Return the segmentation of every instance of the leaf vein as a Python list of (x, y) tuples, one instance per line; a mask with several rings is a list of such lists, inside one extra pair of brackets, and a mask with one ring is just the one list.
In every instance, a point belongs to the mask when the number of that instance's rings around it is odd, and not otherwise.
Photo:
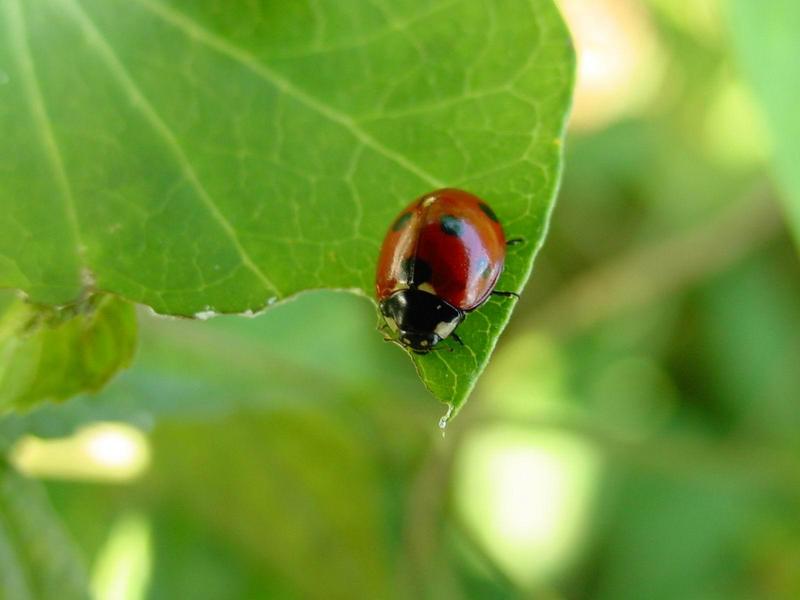
[(27, 26), (22, 6), (19, 0), (10, 0), (6, 5), (6, 14), (9, 24), (11, 44), (16, 55), (21, 74), (23, 88), (29, 99), (31, 113), (53, 175), (63, 200), (67, 223), (74, 242), (75, 252), (79, 263), (83, 268), (85, 261), (84, 253), (81, 243), (80, 226), (71, 185), (66, 171), (62, 154), (54, 133), (51, 120), (43, 97), (26, 31)]
[(281, 295), (277, 287), (253, 260), (243, 245), (234, 227), (223, 213), (200, 180), (186, 153), (172, 131), (141, 90), (120, 60), (111, 46), (89, 16), (75, 0), (65, 0), (73, 16), (108, 67), (111, 73), (130, 98), (133, 104), (142, 114), (173, 155), (182, 171), (184, 176), (212, 217), (226, 234), (237, 252), (243, 265), (256, 276), (269, 292)]
[(133, 0), (139, 5), (152, 14), (181, 31), (192, 39), (230, 58), (252, 72), (284, 94), (290, 96), (310, 109), (344, 128), (360, 142), (405, 169), (433, 187), (445, 187), (443, 182), (402, 154), (390, 148), (361, 128), (353, 118), (329, 106), (319, 99), (304, 91), (263, 63), (250, 53), (236, 46), (205, 28), (199, 23), (179, 11), (162, 5), (152, 0)]

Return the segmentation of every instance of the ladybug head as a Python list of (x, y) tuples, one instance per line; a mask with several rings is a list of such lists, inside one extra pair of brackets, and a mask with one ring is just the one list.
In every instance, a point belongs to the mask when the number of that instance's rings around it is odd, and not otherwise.
[(406, 289), (395, 292), (380, 303), (381, 311), (390, 328), (397, 333), (399, 342), (419, 354), (426, 354), (443, 339), (447, 338), (464, 318), (464, 313), (435, 295), (418, 289)]

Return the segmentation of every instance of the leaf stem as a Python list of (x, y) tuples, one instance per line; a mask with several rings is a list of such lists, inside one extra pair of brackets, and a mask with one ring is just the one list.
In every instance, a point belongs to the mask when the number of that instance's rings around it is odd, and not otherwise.
[(772, 238), (781, 230), (781, 217), (768, 186), (761, 183), (712, 219), (648, 246), (635, 248), (576, 277), (556, 290), (543, 305), (527, 313), (516, 326), (517, 331), (542, 330), (560, 338), (570, 338), (591, 327), (627, 311), (681, 291), (733, 265)]
[(510, 417), (477, 410), (461, 418), (463, 426), (470, 429), (494, 425), (507, 425), (538, 429), (556, 429), (576, 434), (592, 444), (608, 457), (619, 459), (631, 465), (682, 478), (698, 476), (734, 476), (747, 479), (748, 483), (785, 490), (794, 493), (800, 493), (800, 463), (793, 448), (770, 446), (755, 439), (742, 437), (717, 441), (702, 439), (698, 435), (669, 433), (644, 435), (640, 434), (632, 435), (596, 423), (590, 418), (547, 415), (524, 417)]

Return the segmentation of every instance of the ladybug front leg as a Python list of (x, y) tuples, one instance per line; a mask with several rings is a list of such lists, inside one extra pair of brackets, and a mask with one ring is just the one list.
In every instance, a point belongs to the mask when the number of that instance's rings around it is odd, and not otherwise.
[[(452, 345), (446, 344), (443, 341), (442, 344), (431, 349), (434, 350), (446, 350), (449, 352), (454, 352)], [(465, 345), (461, 338), (454, 332), (446, 339), (452, 339), (462, 346)]]
[(377, 324), (376, 329), (382, 334), (384, 341), (391, 342), (395, 341), (393, 333), (383, 317), (379, 317), (379, 320)]

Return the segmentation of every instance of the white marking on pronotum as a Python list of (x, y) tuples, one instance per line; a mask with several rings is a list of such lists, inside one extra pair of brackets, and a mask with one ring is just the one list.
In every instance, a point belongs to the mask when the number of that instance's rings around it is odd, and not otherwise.
[(449, 337), (453, 332), (459, 323), (460, 322), (446, 321), (440, 321), (437, 325), (434, 331), (441, 339), (445, 339)]

